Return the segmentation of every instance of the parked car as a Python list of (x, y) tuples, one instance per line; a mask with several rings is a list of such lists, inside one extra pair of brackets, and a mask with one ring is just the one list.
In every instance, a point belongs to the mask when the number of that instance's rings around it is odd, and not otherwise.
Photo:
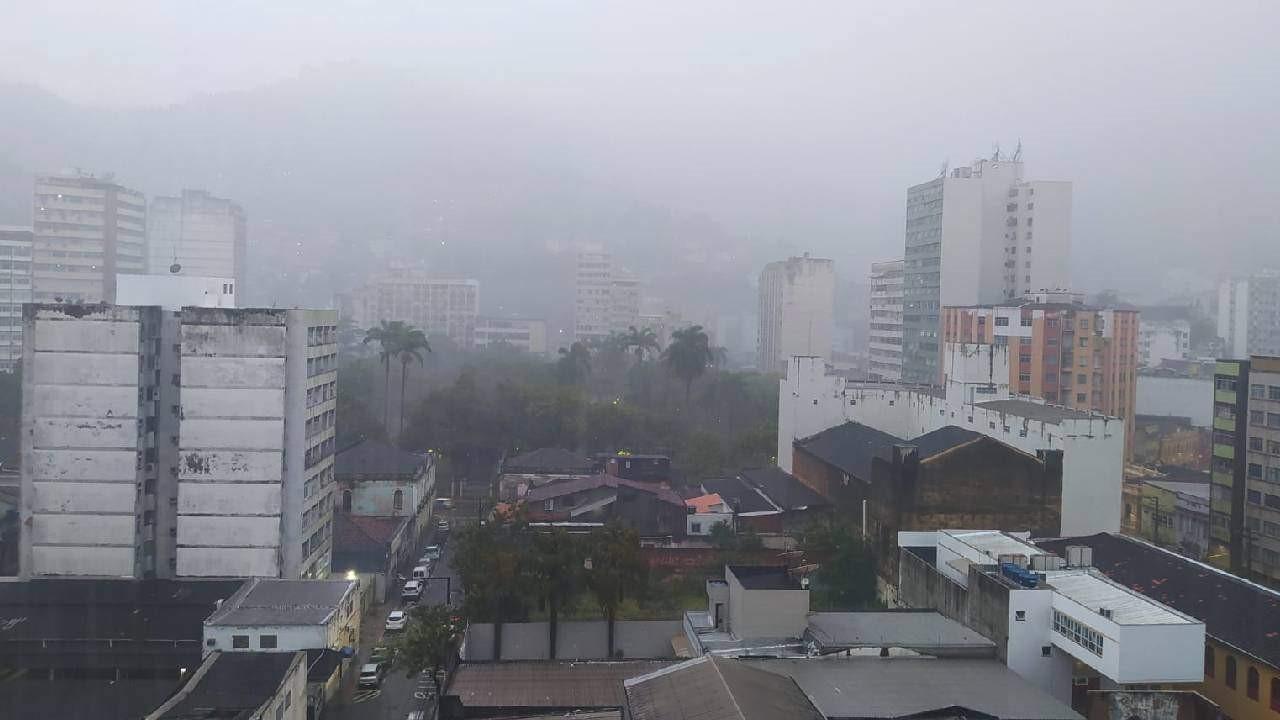
[(383, 665), (380, 663), (367, 663), (361, 667), (358, 683), (358, 687), (365, 688), (375, 688), (380, 687), (384, 674)]
[(371, 651), (368, 660), (369, 663), (381, 664), (388, 660), (390, 656), (390, 652), (388, 648), (384, 646), (375, 646)]
[(429, 577), (429, 568), (427, 563), (423, 563), (413, 568), (411, 574), (412, 580), (423, 580)]
[(440, 519), (436, 524), (436, 528), (438, 533), (448, 533), (450, 530), (450, 524), (448, 520), (444, 519)]
[(423, 583), (419, 580), (410, 580), (403, 585), (401, 598), (404, 602), (417, 602), (421, 597), (423, 589)]
[(402, 631), (405, 627), (407, 623), (407, 615), (404, 611), (398, 610), (394, 610), (388, 616), (385, 625), (385, 631), (390, 632), (395, 632)]

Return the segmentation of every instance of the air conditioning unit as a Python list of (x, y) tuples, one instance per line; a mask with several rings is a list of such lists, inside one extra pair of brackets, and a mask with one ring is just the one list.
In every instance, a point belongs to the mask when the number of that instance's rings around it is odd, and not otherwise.
[(1101, 616), (1110, 620), (1113, 616), (1113, 610), (1109, 608), (1104, 607), (1100, 607), (1098, 611)]

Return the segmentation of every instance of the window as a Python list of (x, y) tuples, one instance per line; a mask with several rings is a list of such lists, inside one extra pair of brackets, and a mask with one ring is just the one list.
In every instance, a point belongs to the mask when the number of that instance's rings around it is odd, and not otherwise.
[(1099, 656), (1103, 655), (1104, 637), (1098, 631), (1055, 609), (1053, 619), (1053, 627), (1054, 631), (1078, 645)]
[(1079, 347), (1084, 348), (1088, 348), (1088, 339), (1083, 337), (1079, 339)]
[(250, 646), (250, 639), (248, 635), (233, 635), (232, 641), (232, 647), (235, 649), (248, 649)]
[(1237, 685), (1236, 670), (1236, 661), (1233, 655), (1227, 655), (1225, 669), (1225, 683), (1229, 689), (1236, 689)]
[(1261, 411), (1250, 411), (1249, 416), (1249, 420), (1250, 424), (1260, 426), (1264, 424), (1264, 420), (1265, 414)]
[(694, 534), (699, 534), (702, 532), (701, 523), (699, 522), (695, 522), (690, 524), (690, 532)]
[(1267, 412), (1266, 415), (1266, 419), (1267, 427), (1272, 428), (1280, 428), (1280, 413)]
[(265, 634), (260, 636), (259, 640), (261, 649), (275, 649), (277, 646), (277, 635), (273, 634)]
[(1077, 378), (1076, 380), (1077, 384), (1085, 384), (1088, 382), (1088, 378), (1086, 374), (1077, 374)]
[(403, 510), (403, 490), (396, 489), (393, 495), (393, 510)]
[(344, 512), (351, 512), (352, 508), (352, 491), (344, 489), (342, 497), (342, 508)]
[(1204, 675), (1211, 678), (1215, 676), (1216, 668), (1214, 649), (1210, 646), (1206, 645), (1204, 649)]
[(1267, 448), (1266, 452), (1270, 454), (1275, 454), (1280, 455), (1280, 442), (1272, 440), (1267, 440)]
[(1280, 677), (1272, 677), (1270, 684), (1270, 706), (1273, 711), (1280, 712)]
[(1247, 499), (1249, 503), (1260, 505), (1262, 504), (1261, 492), (1256, 490), (1247, 490)]
[(1087, 398), (1086, 393), (1077, 393), (1076, 398), (1076, 402), (1085, 402)]
[(1016, 610), (1015, 613), (1015, 621), (1021, 622), (1026, 620), (1026, 611), (1022, 610)]
[[(1252, 436), (1248, 438), (1249, 450), (1261, 452), (1263, 451), (1263, 441), (1262, 437)], [(1222, 442), (1225, 438), (1220, 439), (1217, 435), (1220, 433), (1215, 433), (1215, 441)], [(1222, 444), (1231, 444), (1229, 441)]]
[(1009, 324), (1009, 319), (1007, 316), (995, 317), (995, 325), (999, 327), (1007, 327)]
[(1089, 326), (1088, 319), (1086, 318), (1081, 318), (1079, 322), (1079, 328), (1082, 330), (1088, 330)]
[(978, 327), (984, 327), (986, 323), (986, 316), (979, 316), (977, 319), (977, 323)]
[(1268, 399), (1273, 400), (1280, 400), (1280, 386), (1268, 386)]
[[(1021, 318), (1020, 325), (1023, 327), (1032, 327), (1032, 318), (1029, 316), (1025, 316)], [(1031, 250), (1028, 248), (1028, 252)], [(1029, 341), (1029, 337), (1027, 340)]]
[(1263, 476), (1263, 469), (1261, 465), (1257, 463), (1249, 463), (1247, 467), (1247, 474), (1249, 478), (1256, 479), (1261, 479)]
[(1259, 699), (1259, 692), (1260, 680), (1259, 673), (1256, 667), (1250, 666), (1247, 672), (1246, 679), (1246, 693), (1247, 697), (1255, 701)]
[(1265, 386), (1261, 384), (1252, 384), (1250, 387), (1250, 398), (1261, 399), (1265, 397)]
[(1030, 373), (1019, 373), (1019, 382), (1030, 382), (1031, 378)]
[(1052, 657), (1052, 645), (1047, 645), (1041, 647), (1042, 657)]

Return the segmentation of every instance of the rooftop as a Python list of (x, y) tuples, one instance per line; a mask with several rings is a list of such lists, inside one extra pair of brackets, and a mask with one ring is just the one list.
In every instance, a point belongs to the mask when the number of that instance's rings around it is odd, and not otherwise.
[(973, 652), (983, 656), (995, 656), (996, 645), (978, 633), (934, 611), (891, 610), (870, 612), (817, 612), (809, 614), (807, 635), (823, 653), (855, 648), (895, 647), (915, 650), (930, 654), (950, 652)]
[(585, 477), (568, 479), (540, 486), (529, 490), (524, 499), (527, 502), (540, 502), (551, 498), (560, 497), (578, 492), (606, 487), (615, 488), (623, 486), (653, 495), (658, 499), (685, 508), (684, 500), (676, 492), (665, 486), (636, 480), (631, 480), (605, 474), (598, 474)]
[(725, 502), (720, 495), (715, 493), (709, 493), (686, 499), (684, 504), (688, 507), (693, 509), (698, 513), (709, 513)]
[[(1067, 545), (1085, 545), (1093, 548), (1093, 566), (1118, 583), (1165, 604), (1181, 612), (1204, 621), (1206, 634), (1276, 667), (1280, 667), (1280, 631), (1273, 630), (1280, 627), (1280, 593), (1141, 541), (1119, 535), (1103, 534), (1039, 542), (1040, 546), (1062, 555)], [(1266, 632), (1259, 632), (1263, 628), (1273, 629)]]
[(768, 497), (742, 477), (704, 479), (701, 483), (702, 490), (719, 494), (738, 513), (773, 513), (780, 512), (781, 508)]
[(954, 426), (946, 426), (912, 439), (909, 443), (917, 447), (920, 459), (924, 460), (947, 451), (985, 438), (984, 434)]
[(1119, 585), (1091, 568), (1049, 572), (1047, 583), (1058, 593), (1094, 611), (1104, 608), (1111, 612), (1111, 620), (1119, 625), (1150, 625), (1183, 624), (1198, 622), (1126, 587)]
[(324, 624), (338, 611), (345, 596), (356, 584), (352, 580), (296, 580), (253, 578), (209, 617), (205, 624), (215, 626), (303, 625)]
[[(239, 719), (248, 717), (275, 695), (295, 662), (305, 662), (305, 657), (299, 658), (300, 653), (276, 652), (215, 652), (209, 656), (181, 692), (151, 716), (163, 720), (203, 720), (211, 718)], [(306, 698), (294, 698), (294, 702), (306, 702)]]
[(1056, 405), (1052, 405), (1021, 399), (1011, 399), (990, 401), (976, 404), (977, 407), (1015, 416), (1055, 424), (1059, 424), (1066, 420), (1077, 420), (1093, 418), (1104, 418), (1105, 416)]
[(1033, 555), (1045, 554), (1043, 550), (1035, 545), (1004, 532), (987, 530), (979, 531), (953, 530), (941, 530), (940, 532), (964, 544), (990, 559), (992, 564), (996, 563), (1001, 555), (1023, 555), (1029, 557)]
[[(3, 693), (0, 693), (0, 718), (48, 718), (60, 720), (138, 720), (154, 710), (173, 693), (177, 681), (172, 678), (152, 678), (144, 679), (124, 678), (117, 680), (68, 678), (60, 677), (53, 680), (43, 677), (22, 676), (6, 680)], [(198, 654), (194, 662), (199, 662)]]
[(706, 720), (822, 720), (822, 716), (792, 679), (754, 667), (742, 661), (704, 656), (626, 680), (624, 684), (631, 718), (635, 720), (667, 720), (675, 718)]
[(861, 479), (870, 479), (874, 459), (886, 457), (885, 450), (904, 443), (903, 439), (859, 423), (847, 422), (795, 442), (795, 444), (815, 456)]
[(625, 707), (627, 703), (623, 685), (624, 680), (649, 673), (671, 664), (663, 661), (515, 661), (490, 663), (461, 663), (455, 671), (444, 697), (455, 697), (464, 708), (472, 711), (477, 708), (504, 708), (512, 710), (555, 709), (597, 709)]
[(973, 717), (979, 712), (995, 718), (1017, 718), (1023, 720), (1080, 720), (1080, 716), (1069, 707), (1022, 679), (997, 660), (900, 657), (856, 657), (835, 659), (774, 659), (748, 662), (758, 668), (791, 677), (826, 718), (904, 718), (950, 709), (955, 717)]
[(1146, 484), (1171, 492), (1193, 496), (1207, 502), (1210, 495), (1209, 483), (1207, 477), (1204, 482), (1190, 482), (1163, 480), (1144, 480)]
[(805, 485), (792, 475), (775, 465), (763, 468), (744, 470), (738, 475), (759, 493), (762, 493), (767, 501), (783, 510), (799, 510), (811, 508), (827, 507), (831, 504), (818, 493)]
[(803, 589), (799, 582), (784, 568), (775, 566), (761, 566), (731, 565), (727, 568), (743, 587), (750, 590), (799, 590)]
[(503, 464), (503, 472), (508, 473), (591, 473), (596, 464), (589, 458), (570, 451), (558, 448), (540, 448), (508, 459)]
[(414, 475), (432, 462), (431, 455), (407, 452), (378, 441), (366, 439), (335, 454), (334, 471), (337, 476), (352, 475), (386, 476), (393, 475)]

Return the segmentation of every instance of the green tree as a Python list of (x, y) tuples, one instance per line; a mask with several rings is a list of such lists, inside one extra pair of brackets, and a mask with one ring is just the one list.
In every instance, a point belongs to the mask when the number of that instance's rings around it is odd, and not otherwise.
[(614, 628), (618, 607), (628, 593), (639, 595), (643, 593), (645, 581), (647, 576), (645, 563), (640, 553), (639, 533), (616, 522), (612, 522), (592, 532), (589, 536), (585, 576), (586, 583), (605, 616), (607, 623), (607, 653), (610, 658), (614, 655)]
[(705, 373), (708, 366), (714, 362), (714, 356), (710, 348), (708, 336), (698, 324), (690, 327), (677, 330), (672, 333), (672, 341), (664, 352), (664, 359), (670, 371), (685, 384), (685, 403), (687, 408), (692, 384), (695, 380)]
[(539, 598), (545, 604), (548, 614), (550, 659), (557, 658), (557, 634), (560, 608), (565, 601), (576, 594), (581, 585), (583, 569), (583, 548), (578, 539), (561, 528), (555, 528), (551, 532), (534, 534), (532, 541), (532, 551), (530, 568)]
[(403, 632), (389, 642), (391, 669), (404, 671), (407, 678), (429, 671), (436, 690), (436, 698), (440, 697), (439, 671), (446, 666), (451, 655), (455, 653), (463, 623), (453, 608), (447, 605), (423, 605), (412, 608), (408, 613), (408, 621)]
[(680, 453), (681, 463), (689, 479), (699, 481), (706, 478), (719, 476), (724, 470), (727, 462), (722, 442), (716, 434), (705, 430), (694, 430), (687, 433), (683, 440)]
[(591, 374), (591, 350), (586, 344), (580, 341), (575, 341), (568, 349), (560, 348), (559, 352), (560, 356), (557, 362), (557, 376), (562, 384), (571, 385), (582, 385)]
[(630, 326), (624, 337), (625, 346), (633, 352), (638, 363), (642, 363), (648, 355), (657, 355), (661, 350), (656, 333), (649, 326), (638, 330), (636, 326)]
[(400, 417), (398, 438), (403, 435), (404, 429), (406, 387), (407, 369), (410, 363), (415, 360), (422, 366), (423, 358), (422, 352), (431, 353), (431, 347), (424, 333), (420, 329), (406, 327), (397, 344), (397, 356), (402, 366), (401, 379)]
[(400, 351), (400, 344), (406, 333), (406, 327), (403, 322), (382, 320), (378, 327), (366, 329), (363, 341), (364, 345), (376, 341), (379, 345), (379, 358), (384, 368), (384, 392), (383, 396), (384, 410), (383, 426), (389, 430), (389, 395), (390, 365), (392, 358)]
[(845, 520), (830, 519), (810, 525), (794, 537), (808, 562), (820, 565), (810, 590), (815, 598), (815, 607), (844, 610), (857, 610), (876, 606), (876, 560), (872, 546), (861, 537), (860, 530)]
[(526, 533), (527, 525), (521, 516), (517, 515), (479, 524), (468, 525), (456, 533), (455, 551), (452, 563), (458, 574), (461, 587), (465, 594), (466, 616), (494, 623), (493, 657), (500, 660), (503, 623), (509, 620), (522, 618), (527, 611), (529, 550)]

